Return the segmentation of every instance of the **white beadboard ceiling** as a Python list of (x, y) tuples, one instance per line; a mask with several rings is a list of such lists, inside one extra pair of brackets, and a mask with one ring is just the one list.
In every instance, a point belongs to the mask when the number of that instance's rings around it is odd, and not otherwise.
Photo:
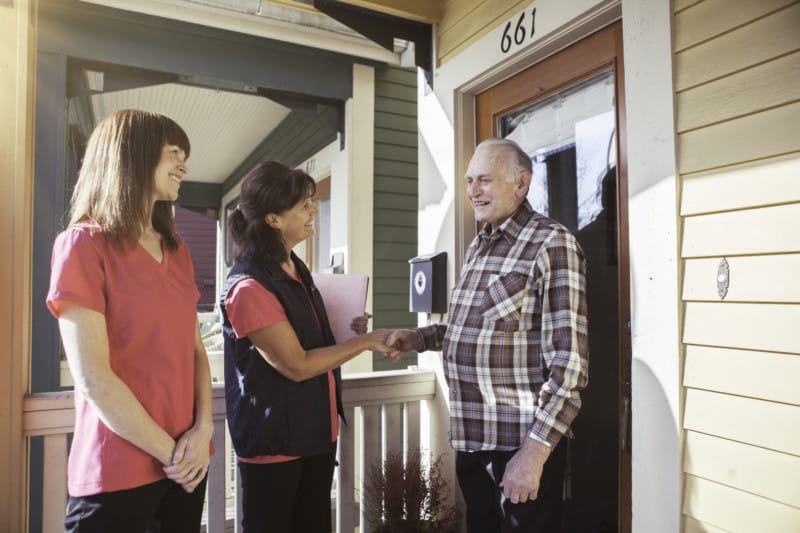
[(161, 113), (173, 119), (187, 132), (191, 145), (191, 154), (187, 163), (189, 168), (188, 181), (211, 183), (222, 183), (253, 150), (289, 113), (289, 109), (264, 97), (240, 93), (176, 84), (162, 84), (146, 87), (93, 95), (91, 99), (95, 123), (117, 110), (126, 109), (140, 109)]

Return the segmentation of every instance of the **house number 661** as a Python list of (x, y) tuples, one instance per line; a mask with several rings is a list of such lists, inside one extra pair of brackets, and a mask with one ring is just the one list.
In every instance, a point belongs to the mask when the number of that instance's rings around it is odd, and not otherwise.
[[(513, 30), (513, 43), (520, 45), (525, 41), (526, 37), (533, 38), (535, 31), (535, 22), (536, 8), (534, 7), (531, 12), (530, 35), (526, 36), (526, 27), (524, 23), (526, 12), (521, 12)], [(500, 48), (503, 53), (507, 53), (510, 49), (512, 44), (512, 34), (511, 30), (513, 21), (509, 21), (504, 30), (501, 39)]]

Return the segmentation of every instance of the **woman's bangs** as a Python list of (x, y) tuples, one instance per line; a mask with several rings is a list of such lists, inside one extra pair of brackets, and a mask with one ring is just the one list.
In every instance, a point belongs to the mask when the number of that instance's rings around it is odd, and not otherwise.
[(174, 121), (166, 117), (163, 125), (164, 129), (164, 136), (165, 144), (174, 145), (179, 147), (185, 152), (185, 156), (188, 160), (190, 153), (190, 143), (188, 137), (183, 129)]

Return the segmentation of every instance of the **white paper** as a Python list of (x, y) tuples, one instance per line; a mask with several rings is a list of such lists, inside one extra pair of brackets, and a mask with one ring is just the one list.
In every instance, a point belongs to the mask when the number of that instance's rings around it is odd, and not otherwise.
[(356, 274), (312, 273), (312, 278), (323, 300), (333, 334), (337, 343), (343, 342), (357, 335), (351, 328), (352, 320), (356, 317), (363, 315), (365, 311), (368, 283), (368, 275)]

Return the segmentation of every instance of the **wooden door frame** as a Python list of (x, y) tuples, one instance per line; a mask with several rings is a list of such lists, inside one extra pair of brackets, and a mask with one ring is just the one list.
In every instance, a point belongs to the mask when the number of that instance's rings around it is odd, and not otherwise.
[(624, 69), (621, 21), (617, 21), (589, 35), (556, 53), (476, 95), (474, 100), (475, 110), (475, 144), (496, 134), (500, 116), (561, 90), (602, 71), (612, 68), (615, 74), (617, 146), (617, 218), (619, 266), (618, 274), (619, 342), (618, 412), (619, 416), (618, 519), (620, 532), (631, 532), (631, 390), (630, 257), (628, 239), (628, 179), (624, 82)]

